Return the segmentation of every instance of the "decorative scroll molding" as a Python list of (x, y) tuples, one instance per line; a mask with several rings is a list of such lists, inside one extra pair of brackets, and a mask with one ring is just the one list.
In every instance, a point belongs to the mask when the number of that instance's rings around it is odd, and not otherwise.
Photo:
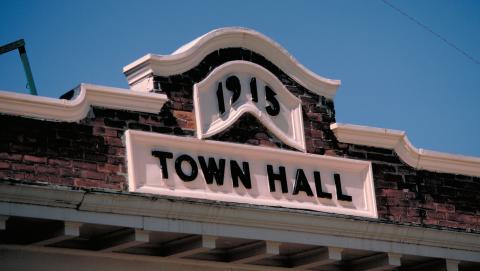
[[(194, 85), (194, 102), (197, 125), (197, 137), (200, 139), (209, 137), (221, 132), (232, 125), (241, 116), (246, 113), (250, 113), (253, 115), (274, 134), (281, 140), (288, 145), (302, 151), (306, 150), (304, 135), (301, 101), (293, 95), (283, 85), (273, 74), (264, 68), (256, 64), (245, 61), (230, 61), (218, 67), (207, 77), (202, 81)], [(241, 91), (236, 102), (230, 104), (230, 100), (231, 92), (227, 90), (225, 81), (227, 77), (233, 75), (241, 80)], [(276, 93), (274, 99), (279, 102), (280, 109), (278, 115), (274, 116), (269, 115), (265, 109), (267, 105), (265, 90), (266, 85)], [(222, 115), (217, 107), (216, 94), (219, 84), (222, 85), (223, 92), (222, 97), (224, 96), (226, 112)], [(257, 102), (252, 101), (251, 86), (249, 86), (253, 77), (255, 80), (255, 92), (257, 95)]]
[(2, 113), (58, 121), (74, 122), (85, 118), (91, 106), (96, 106), (115, 109), (135, 111), (151, 113), (158, 113), (168, 98), (163, 94), (146, 93), (132, 92), (131, 90), (88, 84), (81, 84), (75, 91), (73, 100), (59, 99), (35, 96), (24, 94), (0, 91), (0, 112)]
[(474, 176), (480, 176), (480, 158), (450, 154), (432, 151), (414, 147), (407, 138), (406, 133), (402, 131), (378, 128), (347, 124), (335, 123), (330, 126), (339, 141), (347, 143), (384, 148), (393, 149), (405, 163), (417, 169), (422, 169), (439, 172), (459, 174)]
[(205, 56), (214, 51), (224, 48), (245, 48), (260, 54), (273, 63), (300, 84), (317, 94), (322, 95), (328, 98), (333, 98), (340, 84), (340, 80), (334, 80), (321, 77), (303, 66), (298, 61), (276, 42), (256, 31), (244, 28), (236, 27), (229, 27), (214, 30), (183, 46), (170, 55), (159, 55), (149, 54), (124, 67), (123, 70), (132, 89), (140, 91), (149, 91), (152, 89), (143, 89), (147, 86), (140, 80), (151, 74), (162, 76), (168, 76), (182, 73), (198, 65)]

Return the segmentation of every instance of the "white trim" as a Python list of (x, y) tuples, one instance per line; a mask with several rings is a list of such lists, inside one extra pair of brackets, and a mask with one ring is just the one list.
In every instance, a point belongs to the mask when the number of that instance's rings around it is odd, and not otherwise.
[(328, 98), (333, 98), (340, 84), (340, 80), (334, 80), (325, 78), (318, 75), (301, 65), (298, 61), (276, 42), (260, 33), (250, 29), (235, 27), (228, 27), (214, 30), (183, 46), (170, 55), (158, 55), (148, 54), (128, 65), (122, 69), (125, 74), (130, 86), (132, 86), (149, 74), (164, 76), (179, 74), (197, 66), (205, 56), (214, 51), (224, 48), (238, 47), (248, 49), (261, 55), (276, 65), (284, 72), (297, 82), (316, 94), (322, 95)]
[(89, 111), (91, 106), (96, 106), (115, 109), (154, 113), (158, 113), (167, 100), (167, 96), (163, 94), (147, 93), (134, 92), (130, 90), (89, 84), (81, 84), (79, 88), (75, 91), (74, 99), (70, 100), (50, 98), (10, 92), (0, 91), (0, 113), (24, 116), (43, 119), (72, 122), (80, 120), (86, 117)]
[[(78, 270), (85, 270), (91, 266), (93, 267), (106, 266), (97, 264), (99, 260), (108, 260), (115, 261), (115, 264), (121, 264), (124, 269), (120, 268), (114, 270), (183, 270), (212, 270), (216, 271), (227, 270), (231, 270), (244, 271), (248, 270), (257, 271), (292, 271), (291, 267), (284, 267), (266, 266), (236, 263), (232, 262), (206, 261), (186, 258), (164, 257), (123, 253), (83, 250), (71, 248), (67, 249), (63, 248), (40, 246), (28, 246), (20, 245), (0, 244), (0, 251), (5, 252), (10, 251), (22, 256), (22, 262), (31, 262), (29, 253), (38, 253), (44, 256), (39, 264), (41, 266), (49, 264), (48, 257), (52, 257), (53, 264), (49, 265), (49, 267), (57, 265), (59, 256), (68, 255), (82, 257), (88, 257), (88, 262), (84, 261), (68, 270), (77, 270), (75, 267), (82, 266)], [(129, 261), (135, 261), (135, 268), (129, 269)], [(148, 268), (150, 263), (155, 264), (155, 267)], [(181, 268), (186, 266), (191, 268)], [(37, 256), (34, 260), (39, 259)], [(40, 267), (39, 270), (44, 270)]]
[[(306, 148), (305, 143), (301, 100), (296, 97), (269, 71), (261, 66), (251, 62), (241, 61), (230, 61), (216, 68), (202, 81), (194, 85), (194, 105), (197, 124), (197, 137), (201, 139), (210, 137), (223, 131), (229, 127), (245, 113), (250, 113), (255, 116), (258, 120), (276, 136), (286, 144), (301, 151), (305, 152)], [(217, 89), (217, 82), (222, 80), (222, 77), (232, 74), (248, 74), (258, 79), (257, 83), (262, 81), (265, 82), (276, 91), (282, 107), (279, 117), (276, 118), (269, 115), (265, 110), (261, 110), (252, 101), (247, 101), (236, 108), (231, 105), (225, 105), (230, 108), (226, 111), (227, 118), (221, 118), (215, 110), (213, 116), (209, 113), (212, 106), (212, 96), (203, 97), (211, 94), (211, 88)], [(283, 128), (275, 121), (280, 117), (287, 121), (290, 126)], [(242, 90), (242, 96), (249, 91)], [(263, 97), (258, 100), (263, 103)], [(263, 89), (258, 91), (263, 94)], [(206, 92), (205, 96), (202, 92)]]
[[(446, 258), (453, 260), (478, 262), (480, 258), (480, 235), (454, 231), (433, 229), (416, 226), (399, 225), (327, 215), (317, 212), (308, 212), (288, 209), (236, 204), (226, 204), (210, 201), (201, 201), (189, 199), (177, 199), (130, 194), (95, 191), (61, 190), (49, 187), (39, 187), (24, 185), (0, 184), (0, 215), (37, 218), (127, 227), (151, 231), (171, 232), (229, 237), (324, 246), (330, 246), (348, 249), (356, 249), (430, 257)], [(70, 195), (83, 194), (82, 200), (74, 199), (66, 204), (57, 199), (69, 199)], [(34, 200), (29, 197), (34, 191), (37, 196)]]
[[(183, 197), (214, 200), (224, 202), (232, 202), (266, 206), (279, 206), (295, 209), (306, 209), (337, 214), (374, 218), (378, 217), (371, 163), (366, 161), (311, 154), (272, 148), (198, 139), (190, 137), (182, 137), (141, 131), (127, 130), (125, 134), (128, 166), (129, 191), (143, 193), (177, 197)], [(251, 194), (246, 191), (240, 192), (234, 190), (230, 182), (225, 181), (221, 190), (219, 187), (206, 185), (200, 174), (195, 181), (195, 189), (183, 185), (183, 181), (173, 174), (173, 166), (169, 166), (169, 184), (160, 180), (158, 160), (151, 155), (151, 151), (159, 148), (164, 151), (184, 154), (188, 153), (207, 154), (217, 158), (221, 157), (241, 161), (242, 157), (252, 157), (248, 161), (250, 165), (250, 174), (253, 176)], [(351, 190), (352, 202), (346, 204), (334, 197), (326, 202), (319, 199), (301, 194), (293, 196), (290, 192), (293, 187), (289, 185), (289, 193), (284, 195), (279, 191), (275, 194), (269, 191), (265, 167), (267, 163), (271, 163), (275, 166), (282, 165), (286, 167), (288, 183), (293, 181), (292, 176), (295, 171), (300, 168), (305, 169), (309, 174), (314, 170), (308, 171), (306, 169), (313, 169), (323, 172), (323, 185), (328, 185), (334, 189), (333, 172), (344, 174), (343, 185), (345, 190)], [(335, 195), (336, 190), (323, 190)], [(218, 188), (218, 192), (211, 192)]]
[(378, 128), (347, 124), (333, 123), (330, 127), (340, 142), (377, 147), (382, 148), (393, 149), (405, 163), (417, 169), (423, 169), (438, 172), (460, 174), (472, 176), (480, 176), (480, 158), (467, 156), (444, 153), (427, 150), (414, 147), (407, 138), (406, 133), (402, 131)]

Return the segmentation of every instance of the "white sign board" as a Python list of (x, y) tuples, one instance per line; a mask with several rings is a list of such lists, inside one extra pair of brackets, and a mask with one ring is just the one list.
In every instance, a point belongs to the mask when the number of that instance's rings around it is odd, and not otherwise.
[(179, 197), (183, 197), (259, 205), (311, 210), (357, 216), (376, 218), (377, 214), (371, 166), (371, 162), (316, 155), (270, 148), (212, 141), (200, 140), (195, 138), (173, 136), (139, 131), (127, 130), (126, 136), (129, 182), (129, 191), (140, 192)]
[(245, 113), (249, 113), (253, 115), (274, 134), (286, 144), (305, 152), (305, 145), (301, 101), (292, 94), (279, 80), (276, 76), (261, 66), (248, 61), (230, 61), (216, 68), (202, 81), (194, 85), (194, 101), (197, 129), (197, 137), (200, 139), (209, 137), (218, 133), (229, 127), (241, 116)]

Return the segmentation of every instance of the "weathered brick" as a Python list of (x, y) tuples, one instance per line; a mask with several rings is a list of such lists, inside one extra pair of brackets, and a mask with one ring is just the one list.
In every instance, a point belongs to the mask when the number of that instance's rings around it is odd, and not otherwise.
[(10, 163), (8, 162), (6, 162), (0, 161), (0, 169), (9, 169), (10, 167)]
[(119, 175), (108, 175), (108, 179), (107, 177), (109, 183), (120, 183), (125, 182), (126, 179), (125, 176)]
[(111, 155), (115, 155), (124, 156), (125, 154), (125, 148), (123, 147), (109, 147), (107, 153), (107, 154)]
[(73, 163), (72, 162), (71, 160), (57, 159), (48, 159), (48, 164), (54, 166), (63, 166), (61, 167), (69, 166)]
[(11, 165), (13, 170), (15, 171), (32, 172), (34, 171), (34, 165), (24, 164), (19, 164), (15, 163)]
[(64, 177), (79, 177), (80, 175), (80, 171), (75, 169), (65, 168), (60, 168), (59, 171), (59, 176)]
[(186, 121), (194, 121), (194, 116), (193, 112), (183, 111), (172, 111), (173, 115), (178, 121), (178, 119)]
[(459, 223), (455, 221), (441, 220), (439, 222), (438, 220), (438, 225), (444, 227), (457, 228), (459, 224)]
[(110, 128), (105, 128), (104, 131), (104, 135), (107, 137), (117, 137), (118, 135), (118, 130)]
[(30, 182), (36, 182), (47, 183), (48, 181), (48, 179), (46, 175), (31, 173), (33, 172), (25, 172), (22, 180), (26, 180)]
[(107, 156), (105, 154), (91, 153), (85, 153), (84, 158), (86, 161), (97, 162), (106, 162), (107, 160)]
[(105, 137), (105, 140), (106, 144), (113, 146), (123, 146), (123, 143), (121, 139), (116, 137)]
[(377, 181), (376, 182), (376, 187), (379, 188), (396, 189), (397, 189), (397, 184), (393, 182), (379, 180)]
[(372, 169), (374, 173), (380, 173), (378, 174), (389, 173), (396, 173), (397, 170), (396, 170), (395, 166), (384, 164), (377, 163), (373, 163), (372, 165)]
[(140, 115), (139, 119), (139, 123), (149, 125), (160, 125), (161, 123), (160, 119), (159, 118), (155, 116), (145, 115)]
[(128, 121), (138, 121), (139, 119), (139, 114), (137, 113), (125, 111), (117, 111), (116, 113), (116, 117), (121, 120)]
[(115, 173), (119, 172), (120, 167), (119, 165), (107, 164), (98, 164), (97, 168), (99, 172), (110, 173)]
[(138, 123), (129, 123), (128, 126), (129, 129), (132, 129), (146, 131), (150, 131), (151, 129), (149, 125), (142, 124)]
[(437, 225), (439, 224), (439, 220), (437, 219), (427, 218), (429, 219), (424, 219), (423, 222), (423, 224), (428, 225)]
[(153, 132), (168, 134), (171, 134), (173, 132), (173, 128), (169, 127), (159, 127), (153, 126), (151, 127)]
[(383, 189), (382, 191), (382, 195), (386, 196), (388, 198), (403, 198), (404, 194), (404, 192), (400, 190), (394, 189)]
[(23, 157), (23, 161), (27, 162), (40, 163), (45, 163), (47, 162), (47, 158), (46, 157), (42, 157), (29, 155), (24, 155)]
[(96, 118), (100, 118), (104, 117), (111, 118), (115, 118), (116, 114), (115, 115), (116, 111), (115, 110), (103, 108), (93, 107), (93, 111), (95, 115)]
[(39, 174), (54, 174), (58, 173), (58, 169), (55, 168), (51, 166), (45, 165), (35, 165), (35, 172)]
[(12, 154), (4, 152), (1, 152), (0, 155), (0, 159), (3, 160), (19, 161), (22, 160), (22, 155), (20, 154)]
[[(479, 217), (475, 215), (459, 214), (457, 213), (455, 217), (456, 218), (455, 221), (457, 221), (472, 225), (478, 225), (478, 224), (480, 221)], [(449, 214), (446, 216), (450, 218), (450, 214)], [(450, 220), (452, 219), (447, 219)]]
[(392, 174), (384, 174), (384, 177), (385, 181), (390, 182), (397, 182), (395, 183), (403, 182), (403, 178), (402, 175)]
[(366, 159), (366, 153), (360, 152), (356, 152), (350, 151), (349, 153), (348, 151), (348, 156), (352, 158)]
[(393, 155), (393, 151), (390, 149), (377, 148), (375, 147), (360, 145), (354, 145), (353, 148), (354, 149), (358, 151), (364, 151), (369, 153), (373, 153), (384, 154), (389, 156)]
[(124, 121), (113, 120), (111, 119), (105, 118), (104, 120), (104, 124), (107, 126), (111, 127), (122, 128), (126, 126), (126, 122)]
[(101, 126), (95, 126), (93, 129), (93, 135), (104, 135), (105, 133), (105, 128)]
[(455, 211), (455, 205), (451, 204), (444, 204), (434, 203), (434, 204), (436, 207), (436, 211), (440, 212), (449, 213), (454, 213)]
[(87, 170), (81, 170), (80, 173), (80, 177), (90, 179), (100, 180), (104, 180), (105, 178), (105, 174), (100, 172), (93, 171)]
[(72, 178), (68, 178), (60, 177), (55, 175), (51, 175), (47, 177), (48, 182), (54, 184), (69, 186), (73, 186), (74, 184), (74, 179)]
[(75, 168), (91, 170), (95, 170), (97, 169), (97, 165), (98, 164), (89, 162), (81, 161), (73, 161), (73, 167)]
[(109, 156), (107, 160), (103, 162), (107, 162), (107, 163), (116, 165), (123, 164), (125, 162), (125, 158), (124, 157), (114, 156)]
[(7, 170), (0, 170), (0, 180), (5, 179), (9, 179), (13, 178), (13, 174), (15, 174), (11, 171)]
[(398, 163), (399, 161), (399, 159), (397, 157), (389, 155), (373, 153), (367, 152), (367, 159), (375, 161), (384, 162), (394, 163)]
[(447, 217), (445, 213), (443, 212), (431, 211), (427, 211), (426, 216), (427, 214), (427, 219), (432, 219), (443, 220), (447, 219)]

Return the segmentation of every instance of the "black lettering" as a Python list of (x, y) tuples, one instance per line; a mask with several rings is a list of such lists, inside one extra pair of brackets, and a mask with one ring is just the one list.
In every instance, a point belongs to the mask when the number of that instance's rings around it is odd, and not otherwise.
[(250, 189), (251, 189), (251, 181), (248, 162), (242, 162), (242, 165), (243, 171), (235, 160), (230, 160), (230, 167), (233, 184), (234, 187), (239, 187), (239, 181), (238, 183), (239, 178), (245, 188)]
[(151, 152), (152, 156), (157, 157), (159, 160), (162, 172), (162, 178), (164, 179), (168, 179), (168, 170), (166, 162), (167, 159), (171, 159), (173, 158), (173, 154), (170, 152), (168, 152), (158, 151), (155, 150)]
[(266, 108), (267, 113), (272, 116), (275, 116), (279, 114), (280, 112), (280, 105), (278, 101), (275, 97), (277, 95), (270, 87), (266, 85), (265, 88), (266, 96), (266, 100), (269, 102), (270, 106), (269, 104)]
[(226, 89), (233, 92), (233, 95), (231, 99), (231, 104), (235, 103), (238, 99), (240, 97), (241, 89), (241, 84), (239, 78), (236, 76), (232, 75), (226, 79)]
[(258, 102), (258, 95), (257, 88), (256, 79), (257, 78), (253, 77), (250, 82), (250, 89), (252, 97), (252, 101), (254, 102)]
[(301, 191), (305, 192), (308, 196), (313, 196), (313, 193), (306, 177), (303, 170), (301, 169), (297, 169), (296, 177), (295, 182), (293, 193), (293, 195), (296, 195)]
[(334, 173), (334, 179), (336, 187), (337, 195), (337, 199), (343, 201), (352, 201), (352, 197), (349, 195), (343, 194), (341, 186), (341, 182), (340, 175), (336, 173)]
[(217, 185), (223, 185), (224, 180), (225, 160), (226, 159), (219, 159), (219, 163), (218, 168), (214, 158), (210, 157), (208, 160), (208, 165), (206, 162), (204, 157), (202, 156), (198, 156), (199, 163), (201, 168), (207, 184), (212, 184), (214, 179), (215, 179)]
[(316, 171), (314, 171), (314, 175), (315, 185), (316, 189), (317, 197), (322, 198), (332, 199), (332, 194), (327, 192), (323, 192), (322, 188), (321, 177), (320, 172)]
[(276, 191), (275, 186), (275, 180), (276, 180), (280, 181), (282, 190), (282, 193), (288, 193), (288, 189), (285, 171), (285, 167), (281, 166), (279, 168), (279, 173), (275, 173), (273, 172), (273, 168), (271, 165), (267, 165), (268, 180), (269, 182), (270, 192), (274, 192)]
[[(192, 181), (197, 177), (198, 173), (198, 168), (196, 163), (193, 158), (188, 155), (185, 154), (178, 157), (177, 158), (175, 162), (175, 169), (177, 174), (180, 178), (183, 181), (188, 182)], [(190, 175), (189, 175), (184, 172), (183, 173), (182, 164), (183, 162), (187, 162), (190, 165), (191, 169)]]
[(219, 112), (221, 115), (225, 113), (225, 107), (223, 93), (223, 89), (222, 84), (223, 83), (219, 82), (218, 87), (216, 93), (218, 104)]

